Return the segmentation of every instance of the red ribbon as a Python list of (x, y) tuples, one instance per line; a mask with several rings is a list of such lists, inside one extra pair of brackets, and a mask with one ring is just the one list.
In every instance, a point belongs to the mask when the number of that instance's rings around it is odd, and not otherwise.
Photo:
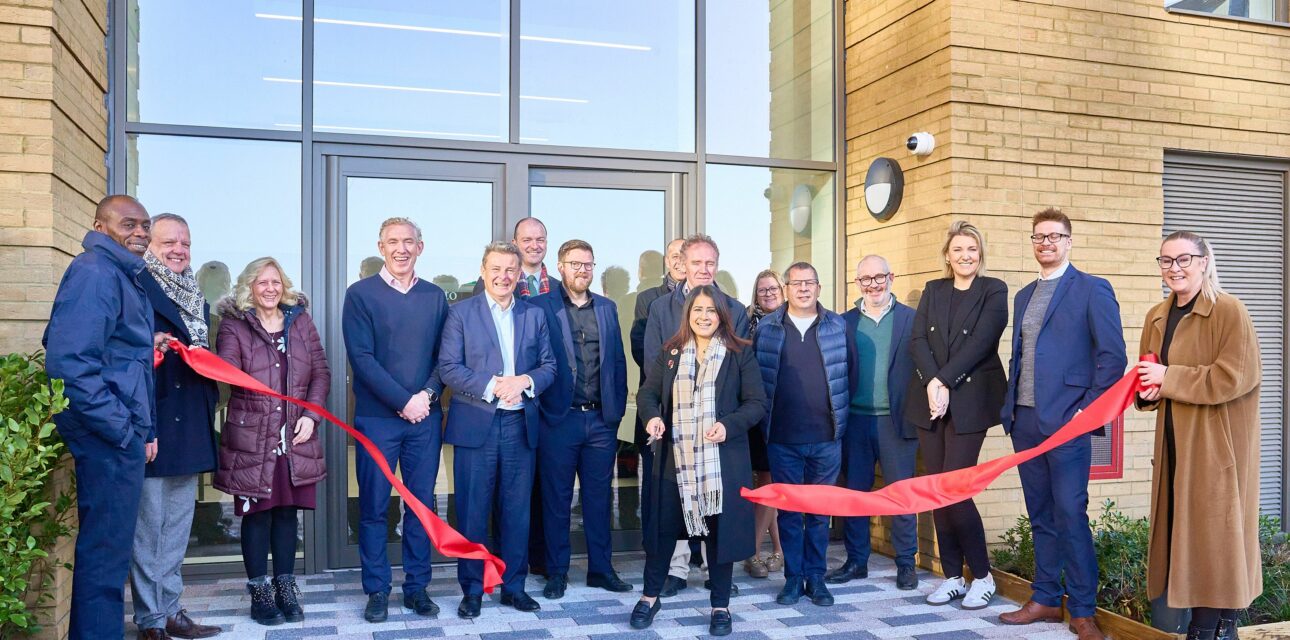
[[(871, 493), (827, 485), (770, 484), (756, 489), (742, 488), (741, 495), (751, 502), (788, 511), (847, 517), (915, 514), (947, 506), (973, 497), (981, 492), (1004, 472), (1109, 423), (1131, 406), (1137, 393), (1144, 388), (1139, 381), (1138, 371), (1135, 367), (1055, 433), (1036, 447), (981, 463), (972, 467), (897, 481)], [(1141, 361), (1159, 362), (1154, 354), (1146, 354)]]
[[(237, 369), (207, 350), (199, 347), (189, 347), (176, 340), (171, 340), (168, 344), (195, 372), (207, 378), (287, 401), (319, 414), (351, 435), (363, 447), (423, 526), (435, 548), (444, 556), (465, 559), (480, 560), (484, 562), (483, 586), (486, 593), (493, 593), (495, 587), (500, 584), (506, 566), (501, 559), (488, 552), (482, 544), (471, 542), (442, 520), (407, 488), (395, 475), (377, 446), (363, 434), (322, 407), (306, 401), (277, 393), (246, 373)], [(154, 366), (160, 365), (164, 358), (162, 351), (154, 351)]]

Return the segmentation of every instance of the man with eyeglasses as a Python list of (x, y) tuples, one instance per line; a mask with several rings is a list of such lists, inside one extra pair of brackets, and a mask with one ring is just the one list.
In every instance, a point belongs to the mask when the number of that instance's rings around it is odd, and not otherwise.
[[(891, 290), (895, 277), (886, 259), (877, 255), (863, 257), (857, 266), (855, 281), (861, 293), (853, 308), (843, 314), (848, 336), (855, 344), (858, 366), (851, 392), (847, 426), (842, 445), (843, 466), (848, 490), (871, 491), (875, 480), (875, 463), (881, 466), (884, 485), (914, 477), (918, 447), (916, 426), (903, 418), (905, 394), (913, 371), (913, 361), (908, 351), (915, 310), (897, 301)], [(871, 550), (869, 517), (851, 517), (844, 520), (846, 562), (826, 577), (828, 584), (842, 584), (868, 576), (867, 565)], [(891, 535), (897, 568), (896, 583), (899, 590), (913, 590), (919, 585), (914, 563), (917, 550), (916, 515), (892, 516)]]
[[(858, 370), (856, 347), (847, 332), (846, 320), (819, 304), (820, 284), (817, 271), (810, 263), (796, 262), (785, 271), (787, 303), (761, 320), (753, 342), (768, 400), (768, 412), (762, 423), (774, 483), (834, 485), (841, 467), (841, 442), (847, 430), (848, 409)], [(784, 556), (785, 585), (775, 600), (781, 605), (794, 605), (806, 594), (817, 607), (835, 604), (823, 577), (827, 568), (828, 517), (779, 509), (777, 519)]]
[[(660, 356), (663, 344), (680, 329), (685, 298), (692, 286), (713, 285), (718, 271), (719, 250), (712, 237), (702, 234), (694, 234), (684, 239), (680, 246), (680, 263), (684, 270), (684, 280), (670, 292), (661, 295), (650, 304), (646, 317), (641, 363), (655, 362)], [(688, 572), (692, 550), (686, 541), (678, 541), (668, 574), (659, 597), (670, 597), (688, 586)], [(748, 319), (742, 303), (717, 288), (722, 301), (728, 308), (737, 336), (749, 338)], [(652, 464), (652, 456), (642, 455), (642, 465)], [(649, 494), (642, 489), (641, 504), (648, 504)], [(737, 595), (737, 585), (732, 591), (732, 595)]]
[[(1017, 452), (1037, 446), (1119, 380), (1128, 363), (1118, 304), (1112, 286), (1104, 279), (1085, 274), (1070, 265), (1068, 257), (1073, 243), (1071, 220), (1058, 209), (1048, 208), (1033, 216), (1031, 242), (1040, 270), (1039, 279), (1019, 291), (1014, 302), (1012, 353), (1002, 423)], [(1018, 625), (1062, 621), (1062, 596), (1066, 595), (1072, 630), (1082, 640), (1101, 640), (1105, 637), (1093, 619), (1098, 582), (1098, 567), (1087, 513), (1089, 472), (1091, 464), (1091, 436), (1087, 434), (1022, 465), (1018, 469), (1034, 538), (1036, 575), (1031, 599), (1019, 610), (999, 615), (1002, 623)]]
[(531, 300), (546, 313), (550, 344), (556, 363), (555, 382), (539, 398), (542, 420), (539, 438), (539, 472), (542, 496), (545, 564), (549, 576), (542, 595), (555, 600), (564, 597), (570, 560), (571, 509), (576, 474), (579, 484), (588, 562), (587, 585), (615, 592), (632, 591), (632, 586), (618, 577), (611, 564), (611, 518), (613, 473), (617, 447), (617, 431), (626, 407), (626, 361), (615, 302), (590, 291), (595, 264), (592, 246), (583, 240), (567, 240), (558, 250), (558, 269), (563, 281), (549, 294)]

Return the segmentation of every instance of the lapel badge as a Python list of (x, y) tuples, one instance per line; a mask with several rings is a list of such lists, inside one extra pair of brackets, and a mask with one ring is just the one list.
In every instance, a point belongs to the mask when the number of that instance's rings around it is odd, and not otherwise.
[(668, 367), (671, 368), (674, 366), (674, 360), (670, 359), (668, 361)]
[(678, 354), (679, 353), (677, 349), (672, 349), (670, 353), (674, 356)]

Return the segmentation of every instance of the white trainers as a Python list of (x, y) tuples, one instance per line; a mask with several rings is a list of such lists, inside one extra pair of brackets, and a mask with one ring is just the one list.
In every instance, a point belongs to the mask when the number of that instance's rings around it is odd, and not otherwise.
[(973, 580), (962, 603), (962, 608), (968, 610), (976, 610), (984, 608), (989, 605), (996, 591), (996, 586), (994, 581), (992, 575), (988, 574), (984, 577)]
[(939, 586), (930, 594), (926, 598), (927, 603), (933, 605), (945, 605), (957, 598), (963, 597), (967, 592), (967, 586), (964, 578), (960, 577), (944, 579)]

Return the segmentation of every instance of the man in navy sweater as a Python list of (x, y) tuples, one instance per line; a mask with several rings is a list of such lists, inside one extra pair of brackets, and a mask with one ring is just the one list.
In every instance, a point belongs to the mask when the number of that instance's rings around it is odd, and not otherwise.
[[(345, 345), (352, 373), (355, 402), (355, 426), (379, 447), (390, 467), (400, 466), (404, 484), (423, 501), (433, 499), (440, 458), (442, 413), (437, 401), (442, 389), (437, 370), (442, 330), (449, 310), (444, 290), (416, 276), (415, 263), (424, 248), (420, 228), (408, 218), (390, 218), (381, 224), (378, 247), (385, 264), (379, 273), (351, 284), (345, 297), (342, 322)], [(387, 516), (391, 485), (371, 458), (360, 453), (355, 460), (360, 509), (359, 544), (363, 588), (369, 599), (363, 615), (368, 622), (386, 621), (392, 573), (386, 552)], [(404, 606), (423, 616), (436, 616), (440, 608), (425, 593), (431, 579), (431, 546), (425, 529), (405, 505), (402, 545)]]

